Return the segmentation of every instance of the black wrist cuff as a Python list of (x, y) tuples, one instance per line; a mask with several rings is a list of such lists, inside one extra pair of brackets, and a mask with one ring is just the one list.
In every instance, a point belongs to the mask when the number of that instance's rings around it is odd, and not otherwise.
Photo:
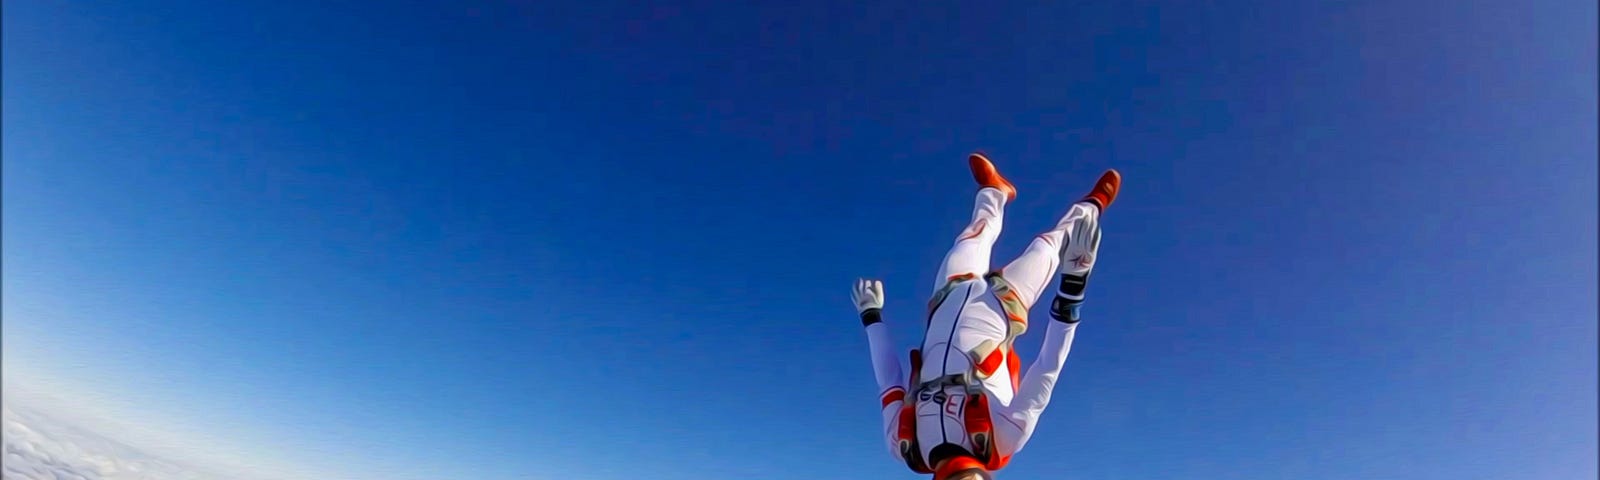
[(1090, 274), (1080, 275), (1061, 274), (1058, 286), (1058, 291), (1063, 294), (1079, 297), (1083, 297), (1086, 286)]
[(875, 323), (881, 323), (881, 308), (870, 308), (860, 313), (862, 323), (863, 327), (869, 326)]

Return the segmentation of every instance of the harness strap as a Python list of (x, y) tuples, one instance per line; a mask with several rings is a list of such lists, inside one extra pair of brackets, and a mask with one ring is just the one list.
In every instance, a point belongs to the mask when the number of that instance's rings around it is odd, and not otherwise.
[(986, 470), (995, 471), (1004, 467), (1012, 457), (999, 455), (995, 440), (987, 395), (977, 395), (970, 398), (966, 410), (964, 421), (975, 450), (974, 454), (979, 460), (984, 462)]
[(1001, 271), (988, 273), (985, 278), (992, 287), (993, 292), (999, 301), (1009, 322), (1007, 344), (1024, 334), (1028, 327), (1028, 306), (1023, 303), (1014, 287), (1005, 279)]
[[(901, 455), (911, 470), (917, 473), (929, 474), (933, 472), (922, 457), (919, 443), (916, 436), (916, 429), (915, 398), (920, 389), (911, 392), (911, 397), (904, 402), (899, 413), (899, 421), (897, 434), (898, 446)], [(916, 385), (922, 362), (920, 349), (911, 349), (910, 354), (910, 373), (908, 385)]]

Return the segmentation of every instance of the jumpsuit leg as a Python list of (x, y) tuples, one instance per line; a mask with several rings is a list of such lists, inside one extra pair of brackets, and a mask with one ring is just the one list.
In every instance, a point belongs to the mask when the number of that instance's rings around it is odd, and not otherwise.
[(1081, 202), (1073, 205), (1053, 228), (1037, 236), (1020, 256), (1003, 268), (1002, 275), (1018, 294), (1024, 305), (1031, 308), (1049, 285), (1059, 266), (1062, 240), (1069, 234), (1074, 222), (1083, 216), (1097, 214), (1096, 208), (1086, 203)]
[(934, 286), (935, 291), (943, 287), (951, 277), (967, 274), (980, 276), (989, 270), (990, 266), (992, 248), (1002, 229), (1006, 196), (996, 188), (983, 188), (978, 192), (973, 213), (970, 221), (942, 262)]

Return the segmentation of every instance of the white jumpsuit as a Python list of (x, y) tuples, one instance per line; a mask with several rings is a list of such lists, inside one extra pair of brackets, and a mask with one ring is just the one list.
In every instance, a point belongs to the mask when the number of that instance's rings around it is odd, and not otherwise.
[[(980, 386), (989, 400), (990, 417), (995, 433), (995, 454), (1006, 458), (1021, 450), (1031, 436), (1042, 411), (1046, 407), (1073, 340), (1076, 324), (1048, 319), (1040, 355), (1019, 379), (1015, 370), (1019, 364), (1009, 343), (1018, 335), (984, 275), (990, 270), (991, 250), (1002, 229), (1005, 195), (993, 187), (979, 190), (972, 219), (945, 258), (934, 289), (950, 288), (948, 295), (932, 311), (921, 347), (923, 362), (918, 376), (920, 383), (973, 370), (975, 359), (969, 354), (985, 343), (1004, 345), (1004, 370), (981, 380)], [(1099, 209), (1085, 202), (1073, 205), (1054, 228), (1036, 237), (1021, 255), (998, 273), (1026, 309), (1032, 307), (1055, 274), (1060, 260), (1059, 246), (1081, 215), (1099, 215)], [(900, 411), (911, 386), (899, 363), (905, 352), (895, 348), (884, 323), (871, 323), (866, 329), (876, 378), (881, 394), (884, 435), (893, 456), (904, 461), (897, 447)], [(947, 442), (974, 451), (963, 418), (965, 388), (951, 387), (925, 392), (916, 401), (917, 437), (923, 460), (936, 447)]]

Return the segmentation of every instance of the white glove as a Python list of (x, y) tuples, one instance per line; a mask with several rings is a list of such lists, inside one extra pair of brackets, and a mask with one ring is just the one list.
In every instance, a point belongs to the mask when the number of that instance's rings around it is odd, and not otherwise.
[(1097, 260), (1097, 253), (1101, 238), (1101, 231), (1098, 225), (1097, 212), (1086, 211), (1073, 222), (1070, 234), (1061, 250), (1060, 279), (1057, 295), (1051, 306), (1051, 318), (1073, 324), (1079, 320), (1078, 310), (1085, 298), (1084, 294), (1089, 277)]
[[(1075, 220), (1071, 232), (1071, 236), (1067, 238), (1061, 254), (1060, 273), (1064, 275), (1069, 275), (1087, 278), (1095, 264), (1101, 237), (1101, 231), (1095, 214), (1089, 212)], [(1076, 292), (1077, 299), (1082, 300), (1082, 292)]]
[(855, 284), (852, 293), (852, 297), (858, 313), (864, 314), (870, 310), (882, 310), (884, 303), (883, 285), (881, 281), (862, 279), (858, 279)]

